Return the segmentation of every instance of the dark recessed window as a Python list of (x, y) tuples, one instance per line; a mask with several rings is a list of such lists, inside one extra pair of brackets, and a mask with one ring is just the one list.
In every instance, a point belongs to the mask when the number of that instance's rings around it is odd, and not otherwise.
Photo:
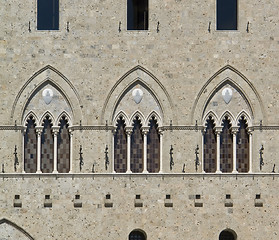
[(260, 199), (261, 197), (261, 195), (260, 194), (256, 194), (256, 199)]
[(50, 199), (50, 195), (45, 195), (45, 199)]
[(136, 195), (136, 199), (140, 199), (142, 197), (140, 195)]
[(227, 230), (225, 230), (221, 232), (219, 236), (219, 240), (236, 240), (236, 234), (234, 232)]
[(200, 196), (199, 194), (194, 197), (197, 199), (201, 199), (201, 194)]
[(106, 197), (106, 199), (111, 199), (111, 195), (109, 194), (107, 194)]
[(135, 230), (133, 231), (129, 234), (129, 240), (146, 240), (146, 238), (143, 232)]
[(148, 30), (148, 0), (127, 0), (127, 29), (130, 30)]
[(59, 28), (59, 0), (37, 0), (37, 29), (40, 30), (58, 30)]
[(15, 195), (15, 199), (20, 199), (20, 195)]
[(217, 30), (237, 30), (237, 0), (217, 0)]
[(166, 197), (166, 199), (171, 199), (171, 195), (167, 194)]
[(80, 199), (80, 195), (75, 195), (75, 199)]
[(231, 195), (230, 194), (226, 194), (226, 199), (231, 199)]

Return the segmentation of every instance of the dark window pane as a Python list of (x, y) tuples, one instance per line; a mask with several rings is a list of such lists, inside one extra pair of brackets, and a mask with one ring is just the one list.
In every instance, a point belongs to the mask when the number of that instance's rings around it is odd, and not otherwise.
[(222, 172), (232, 172), (233, 168), (233, 157), (232, 159), (233, 153), (233, 136), (231, 130), (231, 124), (227, 116), (225, 118), (222, 123), (223, 126), (222, 131), (220, 135), (220, 168)]
[(37, 169), (37, 137), (35, 127), (35, 121), (33, 117), (32, 116), (28, 119), (26, 128), (27, 126), (26, 132), (24, 136), (24, 169), (26, 173), (35, 173)]
[(129, 240), (146, 240), (146, 239), (143, 233), (139, 231), (132, 231), (129, 235)]
[(148, 0), (128, 0), (127, 3), (127, 29), (130, 30), (147, 30), (148, 28)]
[(204, 171), (208, 173), (217, 171), (216, 170), (216, 158), (217, 160), (216, 151), (217, 146), (216, 135), (214, 129), (215, 125), (213, 120), (210, 116), (208, 120), (207, 119), (207, 124), (206, 131), (204, 135)]
[(59, 28), (59, 0), (38, 0), (37, 3), (37, 29), (40, 30), (58, 30)]
[(224, 230), (224, 231), (221, 232), (219, 236), (219, 240), (236, 240), (236, 238), (232, 232)]
[(237, 0), (217, 0), (217, 30), (237, 30)]
[(114, 136), (114, 169), (117, 173), (126, 172), (127, 170), (127, 137), (125, 131), (125, 122), (123, 118), (121, 117), (117, 122), (117, 127), (116, 132)]

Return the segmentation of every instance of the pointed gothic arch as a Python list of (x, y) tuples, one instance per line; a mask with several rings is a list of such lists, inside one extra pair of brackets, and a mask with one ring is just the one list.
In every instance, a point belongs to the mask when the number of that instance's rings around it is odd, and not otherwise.
[[(34, 238), (26, 231), (22, 228), (20, 227), (15, 223), (8, 220), (4, 218), (0, 220), (0, 232), (1, 237), (6, 237), (2, 235), (4, 234), (2, 232), (1, 234), (1, 229), (2, 227), (6, 230), (4, 231), (10, 230), (12, 235), (14, 232), (17, 234), (15, 239), (19, 239), (18, 237), (23, 240), (34, 240)], [(8, 236), (11, 237), (11, 235)], [(6, 225), (7, 227), (4, 226)], [(7, 228), (8, 226), (8, 230)]]
[[(159, 111), (161, 112), (162, 119), (173, 119), (174, 124), (175, 122), (173, 111), (174, 108), (170, 97), (166, 89), (161, 83), (154, 75), (144, 68), (140, 66), (137, 66), (132, 69), (123, 75), (115, 84), (109, 92), (105, 101), (100, 120), (102, 125), (107, 119), (110, 122), (112, 122), (116, 113), (117, 107), (123, 97), (128, 92), (134, 87), (138, 85), (148, 93), (154, 100), (154, 104), (156, 103)], [(162, 101), (166, 99), (168, 101)]]
[(81, 100), (77, 91), (71, 82), (63, 74), (53, 67), (49, 65), (47, 65), (31, 76), (20, 89), (14, 101), (11, 113), (11, 122), (13, 122), (20, 119), (22, 123), (24, 116), (23, 116), (27, 105), (35, 94), (46, 85), (50, 85), (58, 91), (59, 91), (65, 100), (68, 104), (73, 114), (73, 120), (74, 118), (77, 124), (82, 116), (82, 110), (81, 112), (82, 105)]
[(253, 84), (243, 74), (233, 67), (229, 65), (227, 65), (218, 71), (211, 77), (207, 81), (200, 90), (195, 100), (192, 110), (191, 117), (191, 121), (194, 123), (195, 120), (201, 121), (204, 117), (206, 109), (210, 101), (217, 92), (223, 87), (227, 84), (238, 92), (246, 104), (252, 118), (256, 121), (265, 120), (265, 112), (263, 103), (259, 94)]

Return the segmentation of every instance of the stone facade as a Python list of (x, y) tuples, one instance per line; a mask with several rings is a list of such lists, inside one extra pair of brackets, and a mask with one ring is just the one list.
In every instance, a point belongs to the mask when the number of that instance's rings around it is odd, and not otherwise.
[[(235, 239), (272, 240), (278, 239), (278, 194), (276, 190), (278, 178), (278, 161), (279, 123), (276, 114), (279, 110), (278, 83), (279, 70), (278, 66), (279, 32), (277, 28), (279, 1), (254, 1), (238, 2), (238, 20), (237, 31), (216, 30), (216, 0), (193, 2), (177, 0), (149, 0), (148, 30), (127, 30), (127, 0), (79, 1), (72, 0), (59, 2), (59, 30), (37, 30), (37, 0), (21, 2), (2, 1), (0, 11), (0, 138), (1, 166), (0, 225), (1, 239), (127, 239), (131, 231), (138, 229), (146, 234), (146, 239), (219, 239), (219, 234), (227, 229), (235, 234)], [(205, 154), (210, 130), (216, 140), (213, 151), (214, 171), (208, 172), (205, 168), (211, 153)], [(119, 119), (124, 121), (122, 134), (126, 140), (116, 144), (116, 135)], [(123, 173), (117, 173), (115, 152), (122, 157)], [(141, 149), (141, 162), (133, 162), (136, 155), (130, 156), (130, 149)], [(138, 130), (143, 137), (138, 141), (133, 140), (136, 120), (140, 122)], [(240, 173), (240, 152), (240, 148), (247, 168)], [(228, 131), (229, 140), (225, 140), (223, 128), (226, 120), (229, 124)], [(140, 173), (131, 172), (131, 166), (141, 169)], [(151, 138), (150, 127), (151, 120), (155, 126)], [(244, 126), (243, 134), (239, 136), (241, 120)], [(213, 121), (213, 128), (209, 129), (208, 121)], [(229, 148), (231, 152), (230, 157), (225, 150)]]

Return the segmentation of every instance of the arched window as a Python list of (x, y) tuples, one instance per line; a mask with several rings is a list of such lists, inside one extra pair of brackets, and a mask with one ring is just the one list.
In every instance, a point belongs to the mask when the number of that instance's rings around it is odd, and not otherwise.
[(129, 235), (129, 240), (146, 240), (146, 236), (145, 235), (142, 231), (136, 230), (132, 231)]
[(204, 136), (204, 171), (208, 173), (211, 173), (216, 171), (216, 164), (217, 148), (217, 144), (216, 135), (214, 130), (215, 124), (214, 126), (214, 121), (211, 116), (210, 116), (206, 124), (206, 130)]
[(70, 170), (70, 136), (68, 128), (69, 125), (67, 120), (65, 116), (63, 116), (60, 121), (59, 124), (59, 132), (57, 138), (57, 154), (58, 152), (57, 159), (57, 171), (60, 173), (68, 173)]
[(127, 29), (130, 30), (148, 30), (148, 0), (127, 0)]
[(47, 115), (43, 122), (43, 131), (41, 137), (41, 171), (44, 173), (51, 173), (53, 172), (54, 160), (54, 139), (52, 133), (52, 128), (51, 130), (52, 125), (51, 120)]
[(249, 137), (247, 129), (248, 126), (246, 121), (243, 116), (239, 121), (239, 129), (237, 135), (237, 151), (236, 155), (237, 161), (237, 168), (238, 172), (248, 172), (249, 170)]
[(116, 131), (114, 137), (114, 168), (115, 172), (120, 173), (126, 172), (127, 170), (127, 136), (125, 132), (125, 122), (123, 118), (121, 116), (120, 118), (117, 122), (117, 126)]
[(27, 127), (24, 137), (24, 171), (27, 173), (35, 173), (37, 169), (37, 138), (35, 126), (35, 121), (33, 117), (34, 116), (30, 116), (28, 120), (27, 119), (27, 123), (26, 127)]
[(153, 118), (149, 121), (149, 131), (147, 135), (147, 171), (151, 173), (159, 172), (160, 168), (160, 136), (158, 130), (158, 125), (156, 119), (155, 121), (155, 117), (151, 117)]
[(58, 30), (59, 28), (59, 0), (37, 0), (37, 29), (40, 30)]
[(237, 30), (237, 0), (217, 0), (217, 30)]
[(140, 119), (137, 117), (136, 117), (133, 122), (133, 130), (131, 136), (131, 150), (130, 155), (131, 171), (134, 173), (139, 173), (143, 171), (143, 148), (144, 150), (143, 141), (143, 135), (141, 129), (142, 125)]
[(223, 126), (222, 131), (220, 135), (220, 170), (223, 172), (232, 172), (233, 168), (233, 136), (231, 130), (231, 125), (229, 120), (228, 117), (225, 117), (222, 124)]
[(224, 230), (220, 233), (219, 238), (219, 240), (237, 240), (237, 237), (236, 233), (232, 230)]

